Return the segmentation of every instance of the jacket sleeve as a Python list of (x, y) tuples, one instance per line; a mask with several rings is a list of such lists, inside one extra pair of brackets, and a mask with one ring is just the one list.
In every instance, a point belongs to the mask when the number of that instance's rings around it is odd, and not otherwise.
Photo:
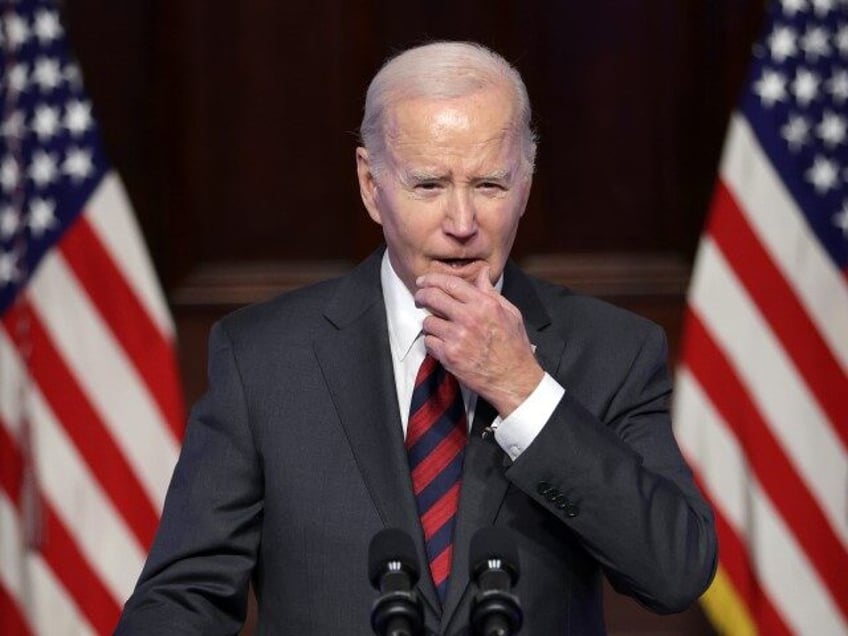
[(126, 604), (115, 634), (237, 634), (244, 620), (250, 576), (256, 561), (263, 507), (261, 466), (248, 423), (248, 409), (236, 360), (226, 330), (219, 324), (211, 332), (209, 350), (209, 390), (192, 411), (180, 457), (170, 484), (159, 529), (147, 561), (133, 594)]
[(597, 559), (616, 591), (631, 595), (649, 608), (660, 613), (682, 611), (706, 589), (716, 568), (716, 541), (712, 512), (698, 491), (673, 436), (668, 406), (671, 387), (666, 361), (666, 341), (661, 329), (652, 324), (632, 358), (615, 362), (622, 367), (608, 376), (613, 388), (601, 415), (589, 411), (564, 381), (566, 392), (553, 414), (533, 442), (505, 473), (510, 481), (571, 529), (587, 552)]

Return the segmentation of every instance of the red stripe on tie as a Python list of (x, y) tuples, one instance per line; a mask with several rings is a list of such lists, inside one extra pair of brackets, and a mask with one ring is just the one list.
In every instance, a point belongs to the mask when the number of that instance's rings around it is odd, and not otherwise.
[[(417, 411), (410, 416), (407, 429), (406, 448), (410, 449), (438, 420), (451, 406), (459, 392), (459, 387), (455, 379), (447, 378), (438, 385), (436, 393), (423, 403)], [(430, 373), (420, 378), (422, 372), (419, 371), (419, 381), (416, 385), (416, 391), (421, 382), (428, 381)]]
[(424, 532), (426, 542), (441, 529), (445, 523), (454, 518), (458, 506), (461, 484), (457, 481), (425, 514), (421, 515), (421, 521)]
[(450, 573), (452, 560), (452, 544), (446, 547), (440, 554), (430, 561), (430, 567), (432, 576), (434, 583), (437, 587), (447, 580)]
[(412, 479), (416, 496), (425, 489), (464, 448), (467, 434), (458, 427), (455, 427), (448, 436), (437, 445), (430, 454), (425, 457), (412, 471)]

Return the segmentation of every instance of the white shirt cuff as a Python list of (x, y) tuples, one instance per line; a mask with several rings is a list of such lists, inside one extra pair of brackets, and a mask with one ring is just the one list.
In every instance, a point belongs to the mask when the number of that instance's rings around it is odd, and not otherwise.
[(523, 403), (505, 418), (496, 417), (491, 426), (494, 431), (494, 436), (496, 441), (512, 460), (516, 459), (533, 441), (550, 418), (565, 393), (565, 389), (546, 372), (539, 384)]

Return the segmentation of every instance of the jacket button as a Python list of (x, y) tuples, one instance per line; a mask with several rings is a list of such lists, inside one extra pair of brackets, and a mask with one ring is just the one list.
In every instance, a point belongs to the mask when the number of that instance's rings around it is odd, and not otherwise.
[(540, 481), (537, 485), (537, 490), (538, 494), (544, 496), (548, 493), (551, 488), (551, 486), (548, 482), (544, 481)]
[(579, 507), (575, 504), (571, 502), (565, 502), (565, 505), (561, 508), (564, 512), (567, 517), (571, 518), (575, 518), (579, 513)]
[(555, 488), (550, 488), (545, 495), (545, 497), (548, 501), (553, 502), (557, 500), (561, 495), (559, 490)]

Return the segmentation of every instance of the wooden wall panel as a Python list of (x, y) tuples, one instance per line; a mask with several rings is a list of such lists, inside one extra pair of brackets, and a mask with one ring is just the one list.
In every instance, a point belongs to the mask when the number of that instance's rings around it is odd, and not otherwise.
[[(497, 49), (516, 64), (527, 82), (541, 140), (533, 193), (513, 253), (530, 271), (623, 305), (656, 320), (666, 328), (674, 357), (679, 337), (688, 272), (709, 199), (727, 117), (746, 73), (750, 47), (764, 11), (762, 0), (602, 0), (556, 3), (543, 0), (438, 0), (420, 1), (372, 0), (288, 2), (253, 0), (223, 4), (192, 0), (66, 0), (65, 9), (71, 40), (79, 57), (109, 151), (125, 181), (175, 313), (187, 399), (192, 402), (205, 387), (205, 341), (211, 322), (236, 306), (345, 271), (380, 243), (379, 229), (367, 218), (357, 195), (353, 156), (364, 91), (373, 72), (390, 52), (433, 38), (475, 39)], [(697, 608), (674, 618), (655, 617), (610, 593), (607, 608), (612, 634), (711, 634)]]

